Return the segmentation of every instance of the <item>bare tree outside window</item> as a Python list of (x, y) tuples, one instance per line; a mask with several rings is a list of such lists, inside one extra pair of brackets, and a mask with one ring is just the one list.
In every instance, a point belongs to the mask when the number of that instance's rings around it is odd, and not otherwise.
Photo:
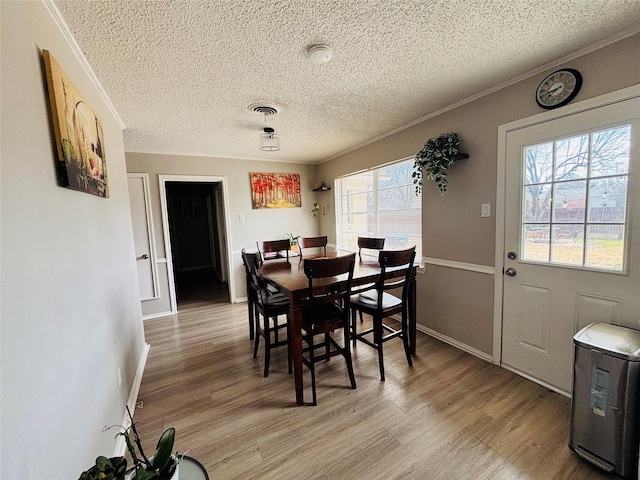
[(529, 146), (524, 149), (523, 209), (522, 214), (522, 258), (526, 260), (618, 270), (622, 270), (624, 261), (624, 240), (631, 139), (631, 125), (623, 125)]

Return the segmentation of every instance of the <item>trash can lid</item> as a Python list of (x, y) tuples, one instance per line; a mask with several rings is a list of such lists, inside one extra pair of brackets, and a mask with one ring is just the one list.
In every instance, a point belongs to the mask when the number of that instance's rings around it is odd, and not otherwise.
[(585, 348), (593, 348), (602, 351), (616, 357), (631, 361), (640, 361), (640, 331), (625, 327), (603, 323), (592, 323), (582, 329), (574, 335), (574, 343)]

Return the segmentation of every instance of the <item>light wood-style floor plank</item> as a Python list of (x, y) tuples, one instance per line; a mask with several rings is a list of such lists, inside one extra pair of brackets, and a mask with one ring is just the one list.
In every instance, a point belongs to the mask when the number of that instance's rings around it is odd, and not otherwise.
[[(357, 389), (351, 390), (344, 362), (338, 357), (317, 366), (318, 406), (296, 406), (293, 377), (287, 373), (286, 349), (273, 350), (269, 377), (262, 377), (264, 354), (261, 342), (257, 360), (252, 358), (253, 342), (248, 339), (247, 304), (228, 304), (219, 292), (212, 297), (196, 296), (180, 306), (178, 315), (145, 322), (146, 340), (151, 346), (139, 397), (144, 407), (136, 409), (135, 420), (144, 443), (151, 452), (162, 430), (173, 425), (177, 430), (175, 449), (198, 459), (207, 469), (211, 480), (232, 479), (487, 479), (570, 479), (589, 480), (614, 478), (577, 457), (568, 447), (570, 400), (511, 373), (419, 332), (414, 367), (407, 366), (401, 341), (385, 343), (385, 382), (380, 382), (376, 352), (364, 344), (358, 344), (353, 353)], [(311, 401), (310, 376), (305, 368), (305, 400)]]

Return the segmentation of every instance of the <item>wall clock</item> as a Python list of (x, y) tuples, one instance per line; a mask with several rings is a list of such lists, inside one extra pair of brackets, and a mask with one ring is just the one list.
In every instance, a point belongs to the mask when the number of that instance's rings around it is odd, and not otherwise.
[(582, 84), (582, 76), (576, 69), (561, 69), (552, 73), (542, 80), (536, 91), (536, 101), (539, 106), (545, 109), (551, 109), (560, 107), (569, 103), (578, 93)]

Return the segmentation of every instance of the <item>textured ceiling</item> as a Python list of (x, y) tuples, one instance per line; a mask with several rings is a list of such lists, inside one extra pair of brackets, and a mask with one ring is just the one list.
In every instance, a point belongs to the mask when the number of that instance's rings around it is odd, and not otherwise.
[[(370, 141), (436, 111), (528, 73), (562, 57), (625, 32), (640, 30), (640, 0), (227, 0), (209, 1), (53, 0), (127, 128), (124, 133), (126, 151), (311, 162), (316, 163)], [(265, 126), (276, 128), (282, 147), (279, 152), (260, 152), (258, 136)], [(311, 64), (306, 53), (309, 46), (320, 43), (329, 44), (335, 53), (329, 64)], [(247, 109), (248, 105), (259, 101), (280, 106), (281, 113), (266, 118)]]

